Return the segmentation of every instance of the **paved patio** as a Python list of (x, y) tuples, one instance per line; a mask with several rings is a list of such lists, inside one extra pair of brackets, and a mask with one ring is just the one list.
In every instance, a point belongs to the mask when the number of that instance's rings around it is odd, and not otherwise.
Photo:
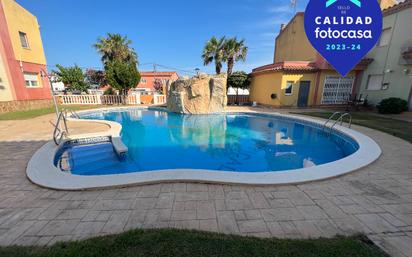
[[(337, 234), (349, 235), (360, 232), (366, 234), (377, 244), (394, 256), (412, 256), (412, 145), (405, 141), (371, 129), (355, 126), (353, 128), (372, 137), (382, 147), (383, 153), (380, 159), (371, 165), (348, 175), (333, 179), (299, 185), (254, 187), (189, 183), (166, 183), (107, 190), (76, 192), (56, 191), (38, 187), (30, 182), (25, 175), (25, 167), (32, 154), (44, 143), (51, 133), (50, 125), (46, 122), (49, 117), (41, 117), (27, 121), (0, 121), (0, 245), (18, 244), (23, 245), (50, 245), (57, 241), (82, 239), (93, 236), (120, 232), (135, 228), (151, 228), (170, 227), (194, 229), (264, 237), (297, 238), (320, 237), (331, 237)], [(106, 129), (92, 124), (82, 124), (76, 131), (95, 129)]]

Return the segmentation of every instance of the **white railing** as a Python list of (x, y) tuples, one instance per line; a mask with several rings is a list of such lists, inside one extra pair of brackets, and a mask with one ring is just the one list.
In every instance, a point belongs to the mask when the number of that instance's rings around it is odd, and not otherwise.
[[(118, 95), (57, 95), (60, 104), (65, 105), (117, 105), (121, 104), (134, 105), (138, 105), (142, 104), (140, 97), (140, 94), (135, 94), (126, 96)], [(155, 93), (152, 104), (162, 104), (166, 103), (166, 95), (156, 95)]]
[(96, 105), (101, 104), (101, 100), (99, 95), (59, 95), (58, 98), (60, 103), (64, 105)]
[(153, 104), (157, 105), (161, 104), (165, 104), (166, 102), (166, 95), (162, 95), (154, 94), (153, 103)]

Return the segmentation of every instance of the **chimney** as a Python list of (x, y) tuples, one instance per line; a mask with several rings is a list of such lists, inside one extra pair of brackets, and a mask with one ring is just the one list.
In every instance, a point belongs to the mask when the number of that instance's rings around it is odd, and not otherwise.
[(280, 27), (280, 31), (283, 31), (286, 26), (286, 24), (281, 24)]

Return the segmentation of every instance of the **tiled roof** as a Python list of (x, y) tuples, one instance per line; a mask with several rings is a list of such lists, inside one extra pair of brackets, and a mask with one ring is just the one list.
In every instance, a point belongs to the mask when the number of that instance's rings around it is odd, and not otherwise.
[(412, 0), (406, 0), (404, 1), (399, 3), (391, 7), (387, 8), (382, 11), (383, 16), (387, 16), (392, 14), (403, 10), (408, 8), (412, 7)]
[(318, 69), (315, 64), (315, 63), (307, 61), (286, 61), (284, 62), (280, 62), (272, 64), (266, 65), (253, 69), (252, 74), (271, 71), (297, 71), (306, 72), (317, 71)]
[(152, 72), (154, 71), (140, 71), (141, 76), (152, 76), (156, 75), (161, 76), (171, 76), (175, 74), (177, 75), (177, 73), (176, 72), (162, 71)]

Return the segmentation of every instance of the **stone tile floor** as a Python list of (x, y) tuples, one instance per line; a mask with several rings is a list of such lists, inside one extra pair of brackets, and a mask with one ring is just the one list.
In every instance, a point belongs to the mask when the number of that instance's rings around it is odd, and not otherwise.
[[(412, 256), (412, 145), (405, 141), (377, 131), (357, 126), (353, 128), (374, 138), (382, 148), (383, 154), (379, 160), (367, 167), (344, 176), (323, 181), (297, 185), (277, 186), (239, 186), (192, 183), (166, 183), (105, 190), (76, 192), (58, 191), (41, 188), (31, 183), (25, 176), (25, 169), (28, 161), (32, 155), (45, 141), (36, 131), (46, 131), (48, 124), (42, 121), (46, 118), (42, 117), (31, 120), (31, 125), (19, 130), (0, 129), (0, 245), (18, 244), (23, 245), (49, 245), (58, 241), (82, 239), (93, 236), (116, 233), (135, 228), (151, 228), (174, 227), (264, 237), (292, 238), (331, 237), (337, 234), (348, 235), (359, 233), (365, 233), (377, 244), (394, 256)], [(8, 121), (8, 126), (20, 127), (28, 121)], [(4, 122), (0, 122), (0, 128), (4, 128)], [(35, 131), (32, 135), (24, 131)]]

